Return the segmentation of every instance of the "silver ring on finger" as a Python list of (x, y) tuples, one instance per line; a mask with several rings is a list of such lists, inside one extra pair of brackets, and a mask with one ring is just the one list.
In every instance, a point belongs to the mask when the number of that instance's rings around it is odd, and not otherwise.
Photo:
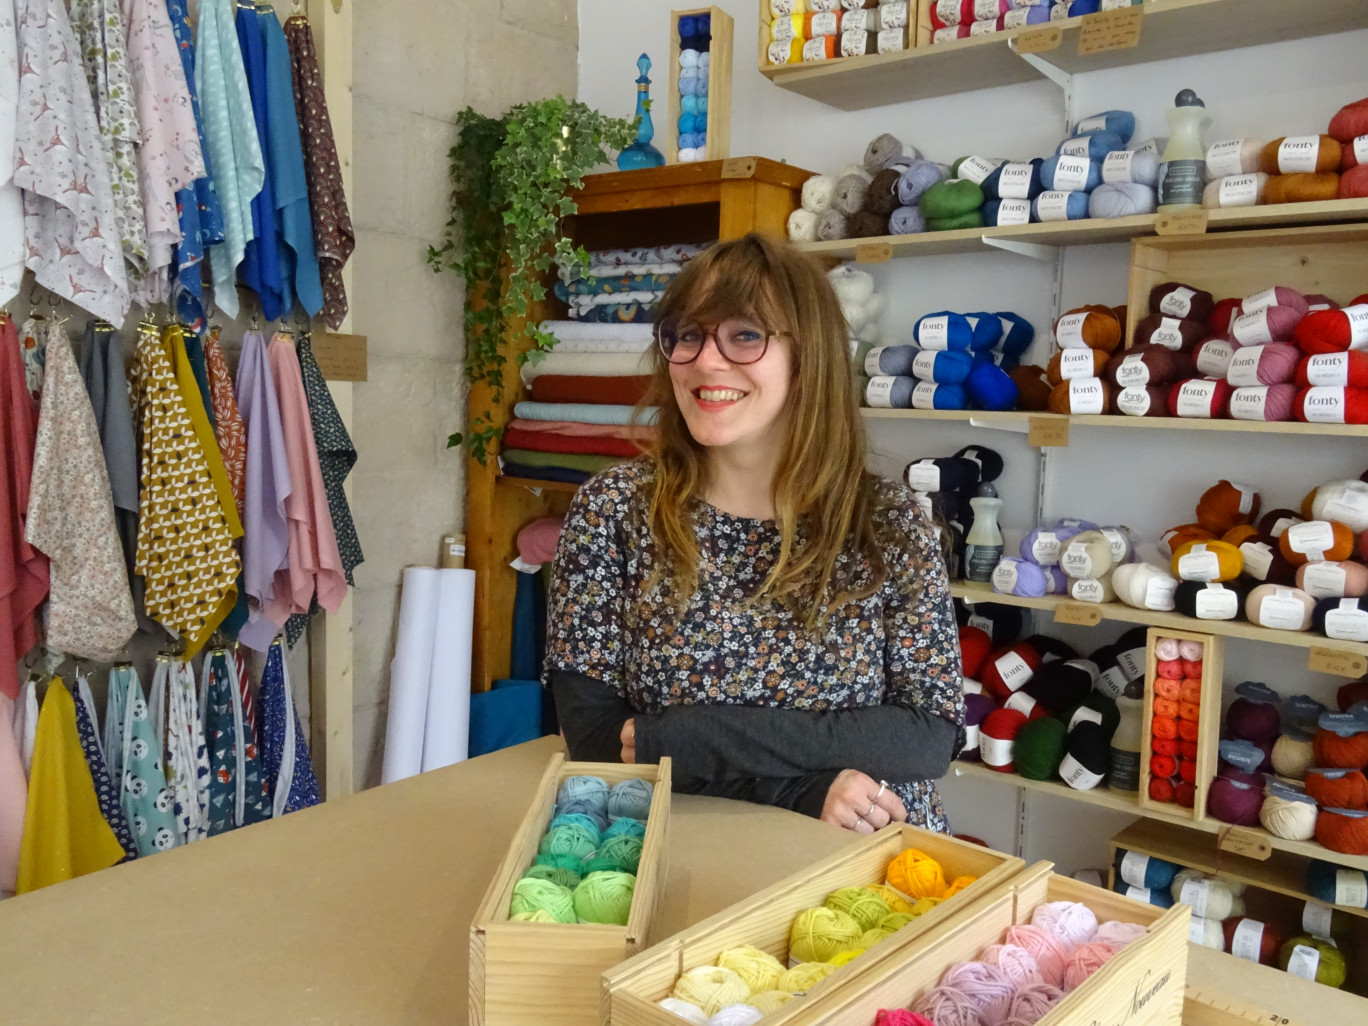
[(865, 822), (864, 816), (857, 815), (857, 820), (852, 829), (856, 829), (857, 830), (860, 825)]
[(875, 800), (876, 802), (888, 788), (888, 783), (881, 779), (879, 790), (876, 795)]
[(872, 816), (874, 811), (877, 806), (877, 799), (872, 801), (870, 806), (865, 815), (866, 818)]

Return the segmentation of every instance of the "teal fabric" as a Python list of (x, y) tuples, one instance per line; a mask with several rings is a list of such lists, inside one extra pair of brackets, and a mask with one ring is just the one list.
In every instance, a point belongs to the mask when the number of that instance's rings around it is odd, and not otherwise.
[(262, 787), (256, 741), (250, 723), (244, 715), (241, 700), (226, 652), (220, 649), (211, 651), (205, 661), (205, 693), (204, 697), (205, 733), (210, 762), (209, 805), (209, 836), (271, 818)]
[(175, 847), (179, 837), (174, 812), (174, 797), (167, 785), (161, 758), (161, 746), (150, 721), (146, 699), (138, 674), (130, 665), (116, 665), (110, 670), (106, 715), (105, 751), (110, 776), (114, 781), (140, 857), (151, 855)]

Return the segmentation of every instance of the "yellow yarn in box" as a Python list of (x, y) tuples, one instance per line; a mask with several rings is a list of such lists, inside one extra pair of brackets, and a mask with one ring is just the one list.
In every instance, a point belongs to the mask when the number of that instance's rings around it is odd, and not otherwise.
[(875, 894), (883, 900), (891, 912), (901, 912), (908, 913), (912, 911), (912, 903), (901, 893), (886, 884), (873, 884), (863, 889)]
[(913, 906), (912, 913), (914, 917), (923, 915), (942, 902), (945, 898), (929, 897), (920, 898)]
[(789, 959), (801, 962), (825, 962), (834, 955), (853, 946), (863, 932), (863, 928), (849, 915), (844, 912), (824, 907), (806, 909), (799, 913), (792, 924), (789, 942)]
[(914, 900), (924, 897), (944, 897), (947, 885), (940, 864), (916, 849), (909, 848), (903, 851), (889, 863), (886, 873), (886, 883)]
[(805, 993), (831, 973), (835, 971), (837, 967), (826, 962), (802, 962), (785, 972), (778, 984), (778, 989), (794, 994)]
[(864, 949), (870, 948), (891, 936), (894, 931), (880, 926), (879, 926), (865, 932), (859, 939), (857, 946)]
[(746, 945), (725, 950), (717, 958), (716, 965), (733, 970), (747, 985), (752, 993), (774, 990), (778, 981), (785, 971), (785, 966), (774, 956), (753, 946)]
[(917, 918), (917, 915), (912, 913), (890, 913), (879, 925), (879, 929), (885, 930), (889, 933), (893, 933), (907, 925)]
[(733, 970), (716, 966), (701, 966), (685, 971), (676, 983), (671, 996), (698, 1006), (710, 1017), (727, 1005), (744, 1002), (750, 997), (750, 990), (742, 978)]
[(892, 911), (884, 900), (867, 888), (851, 887), (839, 890), (829, 895), (824, 903), (826, 908), (844, 912), (856, 921), (862, 930), (867, 930), (877, 926), (882, 919)]
[(794, 995), (790, 992), (775, 989), (753, 994), (746, 1002), (767, 1015), (779, 1010), (787, 1002), (793, 999)]
[(830, 964), (837, 967), (843, 966), (851, 961), (863, 953), (865, 949), (859, 948), (852, 949), (840, 952), (829, 960)]
[(976, 882), (976, 877), (966, 875), (958, 877), (949, 884), (943, 897), (947, 899), (957, 894), (969, 886)]

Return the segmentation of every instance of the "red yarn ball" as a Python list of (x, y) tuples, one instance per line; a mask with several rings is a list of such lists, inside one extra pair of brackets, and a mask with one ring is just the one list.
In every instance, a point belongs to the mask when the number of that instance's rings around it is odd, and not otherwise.
[[(1312, 355), (1333, 352), (1342, 352), (1354, 348), (1363, 348), (1363, 344), (1355, 345), (1355, 326), (1362, 313), (1352, 304), (1346, 308), (1310, 312), (1298, 322), (1293, 334), (1296, 344), (1305, 352)], [(1362, 336), (1362, 327), (1358, 333)]]
[(1305, 357), (1296, 369), (1295, 383), (1302, 388), (1317, 385), (1333, 385), (1359, 387), (1368, 387), (1368, 351), (1355, 350), (1339, 353), (1331, 353)]
[(1226, 949), (1228, 953), (1265, 965), (1276, 965), (1283, 938), (1273, 925), (1243, 916), (1227, 918), (1222, 924)]
[(1178, 770), (1181, 781), (1191, 784), (1195, 784), (1196, 778), (1196, 762), (1192, 760), (1182, 759), (1178, 761)]
[(1170, 779), (1176, 776), (1178, 768), (1177, 760), (1173, 757), (1156, 754), (1151, 757), (1150, 766), (1151, 777)]
[(1189, 378), (1172, 386), (1168, 398), (1168, 408), (1171, 416), (1201, 419), (1220, 419), (1228, 417), (1228, 409), (1231, 387), (1223, 380), (1200, 378)]
[(1368, 133), (1368, 98), (1345, 105), (1331, 118), (1327, 133), (1342, 143), (1351, 144), (1355, 138)]
[[(1357, 165), (1343, 172), (1340, 177), (1338, 187), (1338, 199), (1351, 199), (1368, 197), (1368, 170), (1365, 165)], [(1353, 147), (1346, 147), (1345, 153), (1353, 155)]]
[(1186, 760), (1196, 760), (1198, 753), (1198, 746), (1197, 741), (1179, 740), (1179, 756)]
[(1368, 388), (1324, 386), (1299, 390), (1293, 409), (1297, 421), (1327, 423), (1368, 424)]
[(1313, 739), (1313, 759), (1316, 766), (1333, 768), (1362, 769), (1368, 768), (1368, 733), (1358, 733), (1345, 738), (1331, 731), (1323, 728), (1318, 730)]
[(1316, 824), (1316, 840), (1324, 846), (1336, 852), (1353, 855), (1368, 855), (1368, 818), (1357, 818), (1341, 814), (1329, 809), (1322, 809), (1318, 816)]
[(980, 750), (984, 764), (997, 771), (1011, 773), (1015, 771), (1014, 756), (1015, 739), (1022, 726), (1028, 721), (1027, 715), (1013, 709), (998, 709), (988, 715), (980, 729)]
[(1230, 322), (1239, 311), (1243, 300), (1236, 298), (1227, 298), (1216, 302), (1208, 321), (1209, 327), (1214, 333), (1224, 336), (1228, 334)]
[(1040, 657), (1034, 647), (1023, 641), (991, 652), (981, 666), (979, 678), (990, 695), (1000, 702), (1004, 702), (1016, 691), (1029, 682), (1040, 665)]
[(1181, 807), (1191, 809), (1195, 807), (1195, 785), (1184, 781), (1178, 784), (1175, 789), (1175, 801)]
[(1173, 802), (1175, 795), (1175, 786), (1172, 781), (1166, 778), (1151, 777), (1148, 790), (1149, 796), (1152, 800), (1159, 802)]
[[(1361, 679), (1356, 681), (1352, 681), (1341, 686), (1337, 693), (1337, 704), (1341, 712), (1347, 712), (1350, 707), (1362, 701), (1368, 701), (1368, 679)], [(1368, 538), (1368, 533), (1363, 537)]]
[(981, 628), (966, 625), (959, 628), (959, 637), (963, 675), (970, 678), (977, 679), (984, 662), (992, 647), (991, 637)]
[(1368, 809), (1368, 777), (1360, 770), (1347, 770), (1340, 776), (1328, 775), (1335, 772), (1320, 768), (1308, 769), (1305, 780), (1306, 793), (1324, 807), (1360, 810)]

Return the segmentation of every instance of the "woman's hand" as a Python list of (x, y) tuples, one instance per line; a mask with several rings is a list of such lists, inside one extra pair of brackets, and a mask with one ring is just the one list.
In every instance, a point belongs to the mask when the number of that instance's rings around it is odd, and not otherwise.
[(905, 822), (908, 815), (899, 797), (884, 784), (856, 770), (848, 769), (841, 772), (828, 790), (820, 820), (863, 834), (870, 834), (891, 822)]
[(621, 753), (621, 761), (625, 764), (631, 764), (635, 762), (635, 721), (634, 718), (625, 721), (620, 733), (620, 738), (622, 746)]

